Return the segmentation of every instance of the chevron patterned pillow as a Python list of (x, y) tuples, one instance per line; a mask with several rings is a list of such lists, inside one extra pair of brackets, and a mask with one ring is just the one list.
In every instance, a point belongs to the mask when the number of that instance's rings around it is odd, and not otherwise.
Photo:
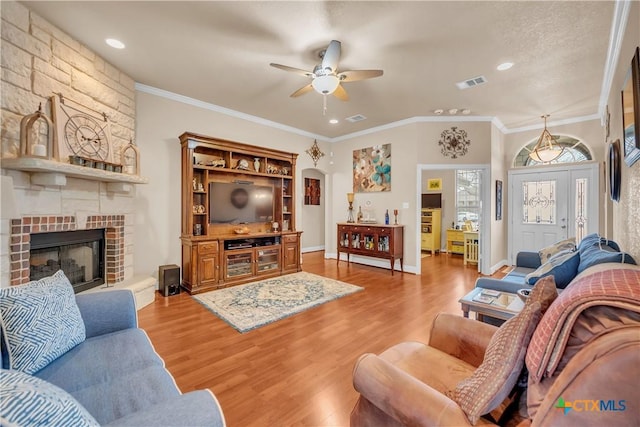
[(41, 379), (16, 371), (0, 370), (0, 374), (2, 378), (2, 386), (0, 390), (0, 419), (2, 426), (100, 426), (97, 422), (72, 396), (62, 389)]
[(85, 329), (83, 320), (76, 302), (72, 286), (61, 269), (52, 276), (20, 285), (0, 289), (0, 321), (4, 334), (5, 344), (8, 351), (10, 368), (29, 374), (33, 374), (46, 366), (51, 362), (85, 340)]

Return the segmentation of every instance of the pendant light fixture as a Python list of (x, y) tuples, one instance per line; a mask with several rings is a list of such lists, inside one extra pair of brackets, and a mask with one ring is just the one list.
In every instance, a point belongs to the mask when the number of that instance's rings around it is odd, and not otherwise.
[(540, 117), (544, 119), (544, 129), (535, 146), (529, 154), (529, 157), (536, 162), (541, 163), (549, 163), (560, 157), (564, 152), (564, 147), (559, 146), (556, 144), (554, 139), (547, 129), (546, 121), (549, 116), (548, 114)]

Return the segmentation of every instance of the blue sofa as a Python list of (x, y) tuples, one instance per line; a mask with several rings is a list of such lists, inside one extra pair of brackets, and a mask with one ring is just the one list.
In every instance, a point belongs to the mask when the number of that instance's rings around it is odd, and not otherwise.
[(519, 289), (531, 288), (534, 286), (525, 284), (525, 277), (529, 274), (533, 272), (541, 266), (541, 261), (538, 252), (534, 252), (522, 251), (517, 254), (515, 267), (505, 276), (501, 279), (486, 277), (481, 277), (476, 280), (475, 286), (487, 289), (493, 289), (498, 291), (515, 293)]
[[(514, 293), (519, 289), (531, 289), (537, 280), (548, 275), (553, 275), (558, 288), (564, 288), (581, 272), (593, 265), (604, 263), (615, 262), (630, 264), (636, 264), (635, 260), (628, 254), (621, 251), (619, 245), (615, 242), (601, 237), (597, 234), (591, 234), (584, 237), (577, 246), (567, 249), (566, 240), (542, 249), (538, 252), (528, 252), (524, 251), (517, 254), (515, 267), (502, 279), (483, 277), (477, 279), (475, 286), (500, 291)], [(560, 245), (554, 250), (554, 245)], [(543, 263), (543, 258), (548, 260)]]
[[(4, 402), (8, 402), (1, 407), (2, 424), (13, 419), (16, 425), (86, 425), (129, 426), (225, 426), (225, 421), (219, 403), (210, 390), (201, 390), (182, 394), (170, 373), (165, 369), (163, 361), (155, 351), (146, 333), (137, 327), (137, 317), (133, 292), (126, 290), (109, 291), (76, 295), (75, 299), (83, 321), (86, 337), (83, 341), (48, 363), (45, 367), (29, 375), (18, 370), (9, 370), (9, 356), (5, 339), (9, 328), (3, 331), (2, 350), (3, 368), (1, 382)], [(90, 414), (87, 420), (69, 422), (69, 418), (37, 418), (34, 413), (42, 410), (29, 407), (44, 385), (45, 390), (50, 384), (57, 394), (67, 393), (73, 398), (64, 397), (66, 402), (78, 403), (82, 407), (74, 409), (73, 416)], [(52, 391), (41, 392), (44, 398), (50, 397)], [(24, 405), (17, 411), (10, 405)], [(3, 329), (9, 316), (4, 313)], [(36, 389), (34, 396), (26, 393), (27, 388), (30, 392)]]

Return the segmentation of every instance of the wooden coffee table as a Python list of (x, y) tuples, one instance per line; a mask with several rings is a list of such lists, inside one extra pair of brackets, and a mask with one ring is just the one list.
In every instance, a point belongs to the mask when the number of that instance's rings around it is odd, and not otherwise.
[(503, 320), (507, 320), (519, 313), (524, 306), (523, 301), (514, 293), (489, 290), (477, 287), (459, 300), (464, 317), (469, 317), (469, 311), (474, 311), (476, 314), (476, 319), (481, 321), (483, 316), (487, 316)]

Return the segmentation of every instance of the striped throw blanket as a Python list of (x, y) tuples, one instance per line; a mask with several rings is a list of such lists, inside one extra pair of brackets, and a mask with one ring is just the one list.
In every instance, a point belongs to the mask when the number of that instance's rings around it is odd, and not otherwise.
[(526, 363), (532, 382), (537, 383), (544, 377), (552, 376), (561, 359), (573, 325), (580, 314), (586, 309), (593, 306), (607, 306), (624, 308), (633, 311), (640, 312), (640, 269), (636, 266), (628, 266), (628, 268), (597, 269), (590, 274), (587, 270), (564, 290), (548, 309), (535, 331), (528, 348), (526, 358)]

